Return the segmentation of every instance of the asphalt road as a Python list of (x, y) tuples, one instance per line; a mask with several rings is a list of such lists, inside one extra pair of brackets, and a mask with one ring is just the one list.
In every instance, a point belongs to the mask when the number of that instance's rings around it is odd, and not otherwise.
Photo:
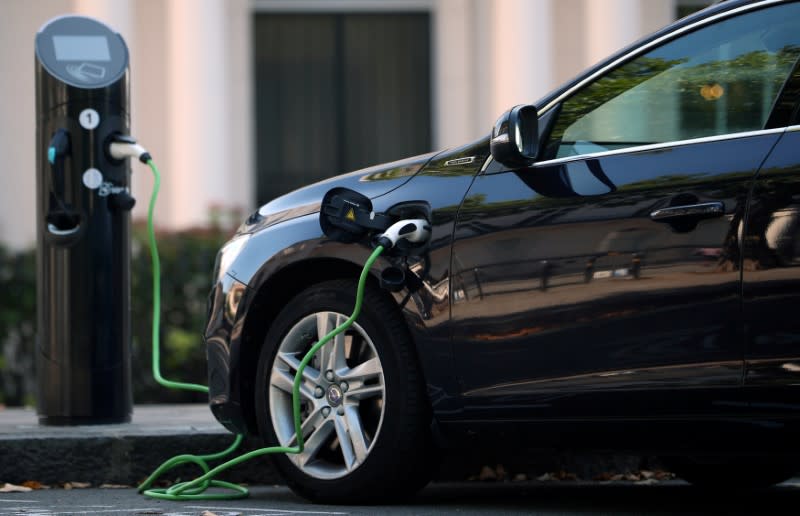
[(153, 500), (140, 496), (132, 489), (56, 489), (19, 493), (0, 493), (0, 516), (70, 515), (75, 514), (105, 515), (198, 516), (206, 510), (219, 516), (300, 515), (439, 515), (443, 514), (476, 515), (520, 514), (539, 515), (607, 514), (611, 515), (650, 514), (800, 514), (800, 477), (772, 489), (744, 494), (735, 490), (713, 493), (700, 491), (680, 481), (669, 481), (651, 485), (635, 485), (628, 483), (535, 482), (517, 483), (468, 483), (431, 485), (406, 504), (391, 506), (334, 506), (312, 505), (297, 497), (284, 487), (252, 486), (250, 499), (225, 502), (173, 502)]

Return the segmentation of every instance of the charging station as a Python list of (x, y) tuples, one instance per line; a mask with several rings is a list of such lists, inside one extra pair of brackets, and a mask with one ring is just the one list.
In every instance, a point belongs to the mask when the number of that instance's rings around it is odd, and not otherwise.
[(135, 202), (130, 193), (130, 166), (127, 160), (115, 160), (108, 152), (112, 139), (129, 133), (128, 50), (122, 36), (91, 17), (61, 16), (46, 23), (35, 37), (37, 205), (37, 352), (38, 412), (40, 424), (65, 425), (130, 422), (132, 407), (130, 356), (131, 335), (130, 306), (130, 212)]

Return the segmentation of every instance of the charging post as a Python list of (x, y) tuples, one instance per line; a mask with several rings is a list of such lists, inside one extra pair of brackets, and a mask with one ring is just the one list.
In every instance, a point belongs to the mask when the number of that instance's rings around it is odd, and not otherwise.
[(130, 212), (135, 202), (130, 193), (130, 166), (127, 160), (114, 160), (107, 151), (115, 135), (129, 133), (128, 96), (128, 51), (122, 36), (94, 19), (78, 16), (61, 16), (46, 23), (35, 37), (37, 205), (37, 408), (40, 424), (57, 425), (120, 423), (131, 421), (132, 405), (130, 359), (131, 332), (130, 307)]

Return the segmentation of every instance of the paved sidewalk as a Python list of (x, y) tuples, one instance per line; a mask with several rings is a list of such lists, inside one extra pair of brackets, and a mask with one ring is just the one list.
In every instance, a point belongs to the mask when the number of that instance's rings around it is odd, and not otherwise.
[[(135, 407), (131, 423), (114, 425), (52, 426), (40, 426), (34, 409), (0, 409), (0, 482), (16, 483), (33, 480), (49, 484), (76, 481), (97, 484), (107, 482), (133, 485), (141, 481), (163, 461), (177, 454), (186, 453), (200, 454), (221, 451), (230, 445), (235, 437), (217, 422), (205, 404), (193, 405), (141, 405)], [(248, 463), (238, 466), (222, 477), (240, 482), (277, 483), (278, 479), (267, 459), (256, 459)], [(199, 468), (187, 467), (175, 471), (174, 477), (190, 478), (199, 475)], [(253, 440), (247, 441), (242, 450), (259, 448), (260, 442)]]
[(98, 436), (117, 435), (196, 434), (221, 434), (230, 435), (230, 433), (215, 420), (206, 404), (178, 404), (174, 405), (139, 405), (135, 407), (131, 423), (111, 425), (55, 426), (39, 425), (36, 410), (26, 408), (10, 408), (0, 409), (0, 440), (24, 436), (28, 438), (57, 438), (92, 435)]

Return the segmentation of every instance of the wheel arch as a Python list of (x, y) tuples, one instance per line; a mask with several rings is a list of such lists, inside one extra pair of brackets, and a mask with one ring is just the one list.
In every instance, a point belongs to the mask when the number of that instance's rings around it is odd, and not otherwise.
[[(292, 263), (282, 268), (254, 289), (252, 301), (248, 305), (242, 328), (239, 362), (240, 366), (239, 381), (240, 401), (244, 418), (249, 432), (257, 436), (258, 430), (255, 413), (255, 391), (256, 377), (260, 352), (270, 326), (285, 305), (302, 291), (316, 284), (332, 280), (347, 279), (358, 280), (363, 267), (342, 258), (321, 257), (306, 259)], [(378, 289), (397, 311), (398, 315), (402, 318), (413, 346), (414, 358), (424, 382), (425, 378), (416, 343), (396, 298), (379, 287), (377, 278), (371, 274), (367, 280), (367, 284)]]

